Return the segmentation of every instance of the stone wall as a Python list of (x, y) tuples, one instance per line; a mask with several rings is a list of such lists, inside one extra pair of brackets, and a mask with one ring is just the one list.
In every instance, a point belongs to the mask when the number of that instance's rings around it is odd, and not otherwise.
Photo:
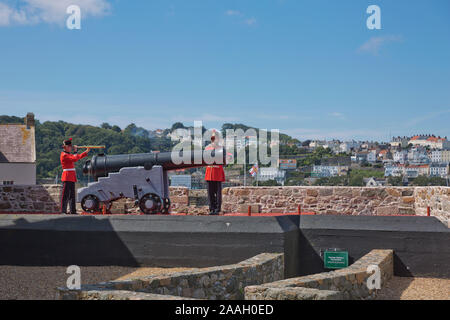
[[(46, 185), (20, 185), (6, 186), (0, 185), (0, 212), (16, 212), (39, 213), (56, 213), (60, 212), (60, 201), (62, 185), (54, 184)], [(171, 208), (173, 212), (183, 212), (189, 204), (189, 190), (184, 187), (170, 187), (170, 198), (172, 202)], [(112, 213), (135, 213), (140, 212), (139, 208), (134, 205), (134, 200), (122, 199), (113, 203)], [(77, 211), (81, 213), (81, 208), (79, 203), (77, 203)]]
[(377, 289), (369, 289), (367, 282), (369, 276), (368, 267), (375, 264), (380, 270), (381, 284), (381, 289), (393, 275), (393, 250), (372, 250), (372, 251), (347, 268), (341, 269), (334, 271), (278, 281), (255, 286), (249, 286), (245, 288), (245, 300), (339, 300), (362, 299), (373, 299), (377, 293)]
[(431, 211), (431, 215), (435, 216), (441, 220), (450, 224), (450, 187), (416, 187), (414, 191), (415, 206), (415, 210), (417, 215), (427, 215), (427, 207), (429, 206)]
[[(446, 223), (450, 221), (450, 187), (300, 187), (233, 187), (223, 189), (223, 204), (222, 208), (224, 212), (236, 212), (247, 213), (247, 207), (251, 204), (253, 212), (278, 213), (295, 213), (300, 204), (303, 212), (314, 212), (318, 214), (369, 215), (426, 215), (428, 205), (431, 209), (431, 215), (437, 217)], [(61, 185), (41, 185), (25, 186), (16, 185), (12, 186), (0, 186), (0, 212), (28, 212), (32, 213), (45, 212), (59, 212)], [(207, 214), (209, 210), (205, 202), (206, 195), (204, 191), (190, 190), (184, 187), (170, 187), (171, 213)], [(115, 201), (111, 210), (114, 213), (136, 213), (141, 211), (134, 204), (134, 200), (124, 200)], [(78, 203), (78, 212), (82, 211)]]
[(60, 201), (61, 185), (18, 185), (6, 186), (0, 185), (0, 212), (23, 212), (38, 213), (47, 212), (51, 213), (60, 211)]
[(273, 213), (283, 213), (296, 212), (299, 204), (303, 212), (314, 212), (318, 214), (369, 215), (426, 215), (426, 207), (431, 206), (431, 215), (435, 216), (444, 221), (448, 221), (450, 216), (450, 187), (321, 187), (286, 187), (242, 187), (224, 188), (223, 193), (223, 208), (225, 212), (238, 212), (249, 205), (258, 207), (260, 212)]
[[(186, 212), (187, 208), (189, 208), (189, 189), (185, 187), (169, 187), (171, 206), (170, 212), (175, 213), (182, 212)], [(121, 200), (114, 201), (111, 210), (112, 213), (140, 213), (139, 207), (134, 204), (135, 201), (131, 199), (119, 199)]]
[(81, 290), (70, 290), (66, 288), (58, 288), (58, 299), (160, 299), (162, 294), (167, 298), (189, 298), (214, 300), (219, 299), (231, 300), (244, 298), (244, 290), (246, 286), (271, 282), (283, 279), (284, 271), (284, 255), (275, 253), (263, 253), (234, 265), (205, 268), (176, 273), (167, 276), (152, 276), (128, 280), (107, 282), (94, 285), (82, 286)]

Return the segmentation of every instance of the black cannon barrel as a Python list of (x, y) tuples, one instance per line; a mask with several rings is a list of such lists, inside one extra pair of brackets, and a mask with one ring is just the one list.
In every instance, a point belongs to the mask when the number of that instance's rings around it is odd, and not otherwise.
[[(220, 164), (222, 165), (226, 163), (226, 151), (222, 148), (218, 149), (205, 151), (191, 151), (186, 155), (181, 151), (177, 151), (162, 153), (125, 154), (117, 155), (98, 155), (85, 162), (83, 168), (83, 173), (86, 175), (90, 175), (96, 178), (104, 176), (111, 172), (118, 172), (121, 168), (143, 166), (147, 169), (151, 169), (155, 165), (161, 165), (166, 170), (173, 170), (191, 168), (209, 165), (212, 164)], [(177, 159), (178, 156), (178, 159), (183, 159), (183, 162), (179, 164), (174, 163), (173, 159)], [(220, 161), (211, 161), (217, 157)], [(198, 161), (199, 158), (202, 162)]]

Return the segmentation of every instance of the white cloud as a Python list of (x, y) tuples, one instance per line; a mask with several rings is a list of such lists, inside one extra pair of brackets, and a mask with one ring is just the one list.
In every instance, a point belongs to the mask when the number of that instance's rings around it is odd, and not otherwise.
[(234, 10), (227, 10), (225, 13), (225, 15), (232, 16), (240, 16), (242, 15), (240, 11)]
[(251, 26), (255, 25), (257, 21), (256, 20), (256, 19), (252, 17), (252, 18), (247, 19), (244, 21), (245, 23), (246, 24), (250, 26)]
[(202, 113), (204, 114), (199, 114), (195, 116), (191, 115), (190, 116), (182, 115), (178, 115), (171, 118), (172, 121), (181, 122), (192, 123), (193, 125), (194, 121), (212, 122), (229, 122), (238, 121), (240, 118), (237, 116), (226, 116), (218, 114)]
[(67, 8), (71, 5), (77, 5), (80, 7), (82, 17), (97, 16), (102, 16), (108, 13), (110, 9), (110, 4), (105, 0), (18, 0), (15, 5), (9, 4), (6, 1), (0, 2), (0, 26), (21, 25), (31, 25), (40, 23), (63, 24), (68, 16), (66, 12)]
[(0, 2), (0, 26), (5, 26), (9, 25), (13, 23), (22, 24), (26, 23), (27, 19), (26, 12), (22, 10), (17, 10), (10, 7), (4, 3)]
[(346, 119), (345, 118), (345, 115), (339, 112), (332, 112), (328, 114), (331, 117), (336, 118), (342, 120)]
[(421, 116), (409, 119), (404, 122), (405, 127), (410, 128), (408, 127), (413, 127), (417, 126), (417, 124), (425, 122), (428, 122), (433, 119), (437, 117), (441, 117), (442, 116), (450, 113), (450, 109), (446, 109), (448, 110), (445, 110), (423, 114)]
[(286, 129), (281, 132), (286, 133), (300, 140), (315, 139), (328, 139), (326, 140), (337, 139), (344, 140), (344, 141), (353, 139), (358, 140), (368, 140), (377, 139), (380, 141), (384, 138), (382, 132), (384, 131), (381, 129), (361, 129), (357, 128), (353, 129), (344, 129), (342, 130), (330, 128), (331, 129), (313, 129), (296, 128), (292, 129)]
[(389, 35), (387, 36), (373, 37), (371, 38), (359, 47), (357, 51), (361, 53), (369, 53), (374, 55), (378, 55), (382, 47), (383, 46), (388, 43), (393, 42), (398, 42), (402, 41), (402, 37), (400, 36), (393, 35)]
[(243, 23), (249, 26), (253, 26), (256, 25), (257, 20), (253, 17), (250, 18), (248, 17), (243, 13), (237, 10), (227, 10), (225, 13), (225, 15), (232, 17), (239, 17), (239, 21), (240, 19), (242, 24)]

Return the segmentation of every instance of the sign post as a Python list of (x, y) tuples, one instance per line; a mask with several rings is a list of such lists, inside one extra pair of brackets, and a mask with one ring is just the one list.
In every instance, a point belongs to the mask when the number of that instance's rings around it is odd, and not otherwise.
[(339, 269), (343, 268), (348, 267), (348, 252), (346, 251), (325, 251), (324, 254), (324, 268), (329, 269)]

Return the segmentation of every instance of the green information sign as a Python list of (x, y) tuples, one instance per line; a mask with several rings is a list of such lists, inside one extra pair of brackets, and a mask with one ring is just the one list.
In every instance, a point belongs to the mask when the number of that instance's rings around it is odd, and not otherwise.
[(327, 269), (338, 269), (348, 267), (348, 252), (344, 251), (325, 251), (324, 254), (324, 267)]

